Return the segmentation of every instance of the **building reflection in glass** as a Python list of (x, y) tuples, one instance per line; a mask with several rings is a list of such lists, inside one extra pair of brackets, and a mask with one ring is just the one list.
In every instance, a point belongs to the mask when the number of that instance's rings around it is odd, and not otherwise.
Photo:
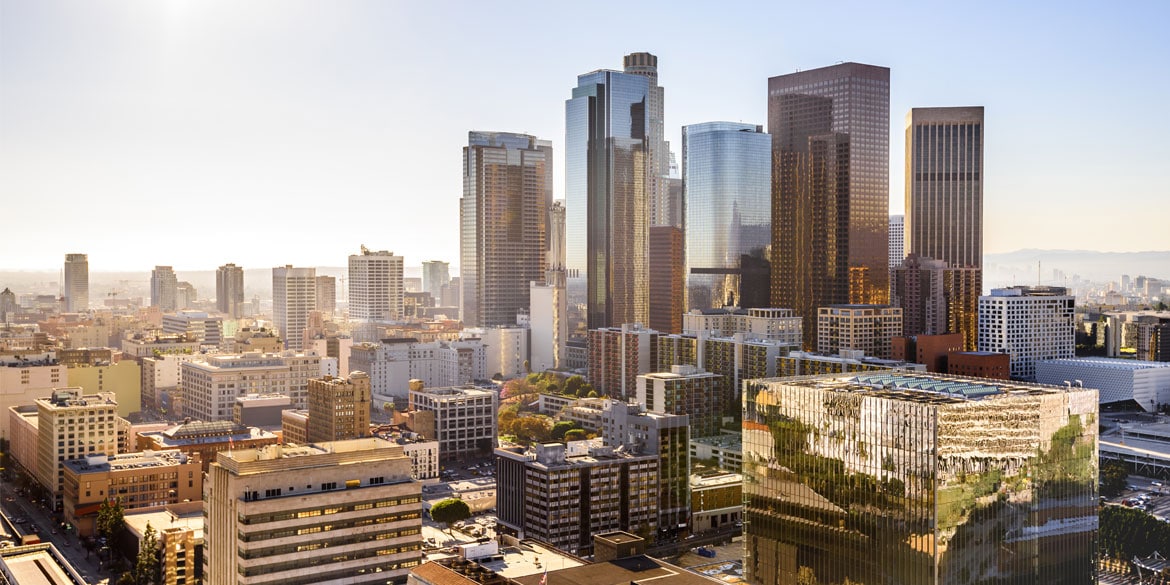
[(743, 464), (745, 509), (745, 577), (756, 584), (1095, 583), (1097, 528), (1097, 391), (903, 372), (832, 375), (749, 381), (745, 384)]

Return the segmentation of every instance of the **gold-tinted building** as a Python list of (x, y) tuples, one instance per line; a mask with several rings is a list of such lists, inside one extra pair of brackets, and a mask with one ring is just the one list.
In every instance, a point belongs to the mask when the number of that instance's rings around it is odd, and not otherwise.
[(837, 65), (769, 78), (768, 112), (773, 158), (771, 306), (791, 308), (804, 318), (804, 346), (810, 350), (816, 342), (816, 308), (845, 303), (886, 303), (888, 298), (888, 245), (889, 68), (853, 63)]
[(370, 436), (371, 392), (369, 376), (363, 372), (352, 372), (348, 378), (327, 376), (320, 379), (310, 379), (308, 386), (308, 416), (307, 439), (311, 443), (353, 439)]

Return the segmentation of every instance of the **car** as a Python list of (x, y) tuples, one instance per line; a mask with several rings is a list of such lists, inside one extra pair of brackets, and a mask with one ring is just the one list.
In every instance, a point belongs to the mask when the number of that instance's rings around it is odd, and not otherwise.
[(1163, 485), (1161, 482), (1155, 481), (1150, 485), (1157, 487), (1163, 487)]

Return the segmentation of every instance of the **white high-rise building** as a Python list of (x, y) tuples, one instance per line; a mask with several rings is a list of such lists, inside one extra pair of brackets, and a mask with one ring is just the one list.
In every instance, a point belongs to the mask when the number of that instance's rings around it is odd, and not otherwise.
[[(403, 279), (403, 258), (388, 251), (371, 251), (363, 246), (360, 254), (348, 256), (348, 307), (350, 319), (367, 323), (391, 321), (401, 319), (403, 315), (404, 284)], [(374, 341), (359, 338), (358, 341)]]
[(1006, 353), (1010, 354), (1010, 371), (1012, 379), (1031, 381), (1035, 379), (1037, 360), (1072, 358), (1075, 354), (1075, 299), (1062, 287), (1038, 286), (1017, 286), (1003, 289), (993, 289), (990, 296), (980, 296), (978, 304), (978, 336), (977, 347), (979, 351)]
[(905, 257), (904, 244), (904, 215), (889, 215), (889, 267), (892, 269), (899, 267)]
[(564, 364), (568, 334), (568, 322), (565, 262), (565, 202), (558, 200), (550, 207), (548, 228), (549, 251), (546, 261), (545, 283), (530, 282), (529, 324), (531, 332), (530, 344), (531, 364), (532, 371), (538, 372), (554, 368), (561, 368)]
[(303, 349), (303, 332), (307, 325), (309, 313), (316, 310), (316, 268), (295, 268), (290, 265), (285, 266), (273, 268), (273, 311), (275, 324), (283, 340), (285, 349)]
[(391, 400), (403, 403), (407, 401), (410, 379), (422, 380), (427, 387), (441, 387), (468, 384), (478, 380), (486, 380), (493, 372), (488, 372), (485, 345), (482, 340), (439, 341), (428, 343), (421, 343), (415, 338), (386, 339), (378, 343), (357, 343), (350, 348), (349, 369), (353, 371), (362, 371), (369, 374), (376, 408)]
[(88, 310), (89, 300), (88, 260), (86, 254), (75, 253), (66, 255), (64, 265), (64, 284), (65, 312), (78, 312)]
[(178, 303), (178, 284), (177, 277), (171, 266), (156, 266), (152, 272), (151, 281), (151, 306), (158, 306), (163, 312), (176, 310)]
[(321, 357), (314, 352), (305, 353), (286, 351), (279, 354), (208, 355), (203, 361), (181, 362), (180, 367), (180, 382), (182, 390), (184, 413), (196, 419), (210, 422), (231, 419), (236, 398), (252, 394), (279, 394), (290, 397), (294, 408), (307, 409), (308, 379), (321, 377)]

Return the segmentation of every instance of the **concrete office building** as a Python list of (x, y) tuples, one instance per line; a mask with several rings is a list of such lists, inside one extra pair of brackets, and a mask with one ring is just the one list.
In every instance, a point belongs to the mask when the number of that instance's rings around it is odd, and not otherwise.
[(64, 486), (65, 474), (63, 462), (96, 454), (103, 455), (116, 455), (118, 447), (117, 405), (111, 393), (84, 395), (81, 388), (54, 388), (50, 398), (36, 399), (37, 415), (36, 465), (30, 470), (38, 483), (52, 495), (52, 510), (60, 510)]
[(308, 381), (308, 406), (309, 418), (307, 436), (309, 442), (320, 442), (355, 439), (370, 436), (371, 396), (369, 376), (365, 372), (355, 371), (347, 377), (336, 378), (327, 376), (323, 378), (313, 378)]
[(88, 259), (87, 254), (66, 254), (63, 271), (64, 281), (64, 311), (68, 313), (83, 312), (89, 308), (89, 282)]
[[(360, 254), (349, 256), (348, 281), (348, 307), (350, 319), (366, 323), (373, 323), (393, 321), (401, 319), (403, 315), (403, 296), (405, 292), (403, 278), (403, 258), (388, 251), (371, 251), (363, 246)], [(358, 339), (362, 341), (372, 341), (372, 339)]]
[(690, 491), (688, 485), (690, 470), (689, 443), (690, 437), (689, 416), (648, 411), (641, 405), (612, 400), (603, 401), (600, 423), (603, 443), (614, 448), (623, 447), (630, 453), (657, 455), (659, 459), (657, 492), (659, 496), (658, 513), (658, 527), (663, 533), (673, 534), (690, 525)]
[(421, 562), (421, 485), (410, 479), (410, 461), (400, 447), (375, 437), (305, 446), (241, 449), (219, 455), (208, 471), (204, 487), (205, 534), (203, 581), (207, 583), (250, 585), (272, 584), (299, 585), (335, 583), (365, 584), (405, 581), (407, 571)]
[(411, 380), (421, 380), (427, 387), (447, 387), (473, 383), (478, 380), (486, 380), (495, 372), (487, 372), (486, 348), (481, 340), (440, 341), (421, 343), (415, 338), (382, 339), (380, 343), (361, 343), (351, 347), (349, 366), (351, 370), (365, 372), (369, 375), (376, 408), (382, 408), (385, 401), (392, 400), (400, 407), (407, 403)]
[(1036, 361), (1036, 381), (1042, 384), (1059, 385), (1070, 384), (1098, 390), (1101, 405), (1132, 401), (1148, 412), (1157, 412), (1170, 403), (1170, 363), (1108, 358), (1069, 358), (1064, 359), (1040, 360)]
[(1011, 355), (1011, 377), (1017, 380), (1034, 380), (1036, 373), (1035, 363), (1039, 360), (1072, 358), (1075, 354), (1075, 299), (1063, 287), (1031, 286), (1018, 286), (1004, 289), (992, 289), (991, 295), (979, 297), (978, 320), (978, 351), (1005, 353)]
[(498, 523), (525, 538), (537, 539), (574, 554), (587, 555), (593, 551), (591, 535), (612, 530), (622, 530), (656, 535), (658, 515), (658, 457), (654, 455), (634, 455), (609, 447), (590, 447), (586, 453), (569, 455), (564, 443), (538, 444), (527, 451), (519, 447), (502, 447), (495, 450), (496, 463)]
[(211, 315), (204, 311), (191, 310), (185, 309), (172, 314), (164, 314), (162, 318), (162, 330), (164, 334), (175, 335), (185, 335), (203, 345), (219, 347), (223, 342), (223, 316)]
[(1097, 475), (1097, 394), (1095, 390), (972, 380), (941, 375), (891, 372), (752, 381), (747, 384), (744, 425), (744, 577), (748, 583), (874, 583), (933, 584), (989, 581), (1087, 584), (1096, 582), (1098, 510)]
[(817, 330), (817, 344), (818, 352), (824, 354), (835, 354), (842, 350), (858, 350), (875, 357), (889, 360), (892, 356), (892, 339), (903, 335), (902, 311), (900, 308), (881, 305), (835, 305), (818, 309)]
[(141, 361), (141, 408), (155, 410), (178, 416), (181, 411), (180, 384), (181, 363), (202, 359), (200, 355), (184, 354), (161, 354), (156, 357), (144, 357)]
[(817, 309), (836, 304), (882, 304), (888, 302), (889, 106), (889, 68), (855, 63), (844, 63), (770, 78), (768, 82), (768, 130), (772, 136), (773, 161), (771, 306), (791, 308), (804, 319), (804, 347), (811, 350), (817, 340)]
[(491, 453), (496, 444), (498, 427), (498, 394), (494, 391), (471, 386), (436, 388), (427, 388), (420, 383), (411, 383), (409, 410), (433, 412), (435, 429), (433, 438), (440, 442), (440, 459), (447, 461)]
[(800, 345), (802, 338), (803, 318), (795, 315), (792, 310), (779, 308), (748, 308), (723, 307), (708, 309), (694, 309), (683, 315), (683, 331), (687, 334), (697, 334), (701, 332), (708, 332), (717, 337), (730, 337), (737, 333), (744, 333), (755, 339), (777, 340), (789, 345)]
[(751, 259), (764, 260), (765, 251), (771, 242), (772, 136), (763, 132), (762, 126), (730, 122), (710, 122), (682, 127), (682, 182), (685, 201), (686, 265), (686, 306), (688, 310), (718, 308), (726, 306), (757, 307), (768, 306), (768, 274), (750, 274)]
[(272, 268), (273, 311), (274, 323), (283, 339), (285, 349), (299, 350), (303, 348), (303, 330), (307, 326), (309, 313), (316, 309), (316, 268), (295, 268), (290, 265)]
[(151, 283), (151, 306), (159, 307), (162, 312), (175, 311), (178, 307), (178, 279), (171, 266), (157, 266), (152, 270)]
[(101, 454), (66, 461), (62, 463), (64, 472), (63, 513), (65, 520), (75, 528), (79, 537), (94, 537), (96, 533), (96, 520), (102, 504), (116, 500), (125, 511), (175, 504), (186, 501), (196, 501), (202, 498), (202, 472), (199, 460), (175, 450), (170, 451), (125, 453), (112, 456)]
[(245, 299), (244, 290), (243, 268), (232, 263), (228, 263), (218, 268), (216, 272), (216, 310), (232, 318), (238, 318), (243, 316), (243, 307)]
[(321, 312), (325, 315), (331, 317), (336, 313), (337, 293), (337, 279), (333, 276), (320, 275), (316, 277), (316, 310)]
[(517, 315), (529, 307), (529, 283), (543, 278), (547, 251), (549, 208), (551, 204), (552, 143), (526, 134), (471, 131), (468, 136), (468, 145), (463, 148), (463, 196), (460, 201), (460, 249), (461, 317), (466, 326), (479, 327), (516, 325)]
[(180, 363), (183, 408), (186, 415), (204, 421), (230, 420), (236, 398), (250, 394), (281, 394), (289, 397), (296, 408), (306, 408), (308, 381), (321, 375), (321, 358), (315, 354), (287, 351), (280, 354), (209, 355), (202, 361)]
[(724, 377), (714, 373), (702, 371), (692, 365), (673, 366), (669, 372), (657, 372), (637, 376), (636, 402), (648, 410), (660, 413), (689, 416), (690, 434), (695, 437), (719, 435), (727, 403), (732, 402), (732, 391), (724, 385)]
[(904, 335), (909, 336), (960, 333), (963, 338), (963, 349), (972, 350), (976, 348), (978, 323), (976, 311), (981, 290), (981, 269), (974, 267), (951, 267), (944, 261), (927, 258), (912, 253), (907, 256), (899, 267), (891, 270), (891, 305), (902, 308)]

